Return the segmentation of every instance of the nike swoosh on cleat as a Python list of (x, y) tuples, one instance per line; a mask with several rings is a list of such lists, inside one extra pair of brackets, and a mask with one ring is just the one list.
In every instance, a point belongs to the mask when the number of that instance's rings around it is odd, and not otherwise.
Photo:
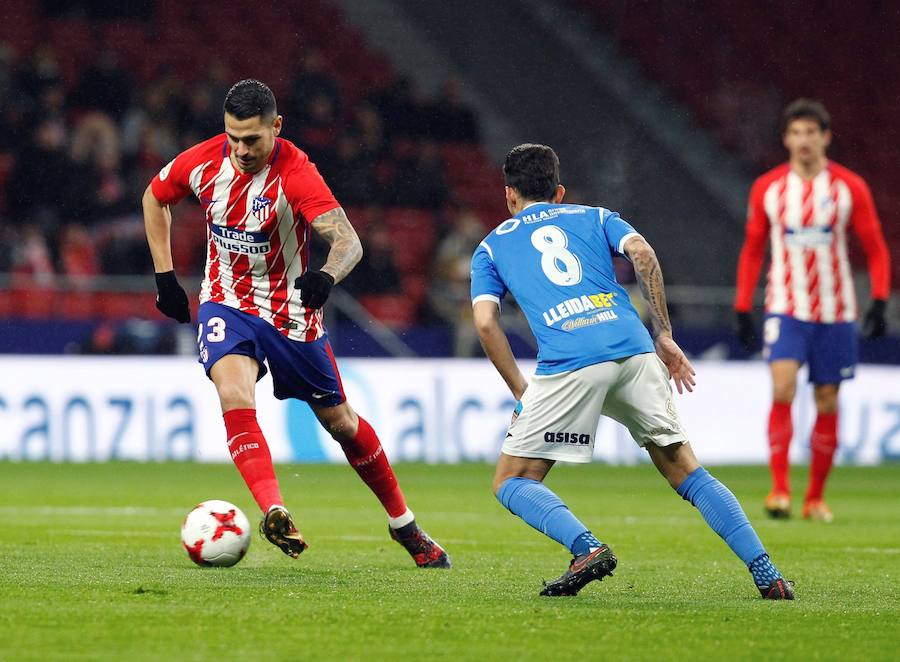
[(597, 556), (599, 554), (606, 550), (606, 547), (599, 548), (589, 555), (582, 561), (576, 564), (573, 564), (571, 571), (575, 573), (579, 572), (584, 569), (587, 563)]

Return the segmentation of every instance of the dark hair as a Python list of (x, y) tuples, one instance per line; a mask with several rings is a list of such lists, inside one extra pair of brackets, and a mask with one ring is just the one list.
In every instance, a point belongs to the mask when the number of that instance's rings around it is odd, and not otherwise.
[(244, 79), (234, 84), (226, 95), (224, 103), (224, 112), (229, 114), (240, 120), (243, 120), (258, 116), (266, 120), (274, 118), (277, 114), (276, 100), (273, 93), (269, 87), (260, 81), (253, 79)]
[(786, 133), (787, 129), (791, 122), (798, 119), (806, 119), (815, 121), (823, 132), (829, 130), (831, 125), (831, 119), (830, 115), (823, 104), (819, 101), (806, 98), (799, 98), (789, 104), (782, 114), (781, 127), (782, 134)]
[(503, 171), (506, 185), (516, 190), (521, 197), (527, 200), (539, 201), (552, 200), (556, 193), (559, 182), (559, 160), (553, 149), (545, 145), (525, 143), (517, 146), (510, 151), (506, 157), (503, 167)]

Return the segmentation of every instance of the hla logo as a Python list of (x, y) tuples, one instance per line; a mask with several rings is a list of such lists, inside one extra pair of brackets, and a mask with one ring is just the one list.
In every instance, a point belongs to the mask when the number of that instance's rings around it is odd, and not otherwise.
[(590, 444), (591, 434), (582, 434), (571, 432), (546, 432), (544, 435), (544, 441), (547, 443), (560, 443), (586, 445)]

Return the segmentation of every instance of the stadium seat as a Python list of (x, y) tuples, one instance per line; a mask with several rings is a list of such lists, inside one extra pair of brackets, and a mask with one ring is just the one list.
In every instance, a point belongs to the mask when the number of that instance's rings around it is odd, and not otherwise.
[(344, 209), (349, 221), (360, 236), (364, 236), (372, 219), (372, 214), (369, 208), (362, 207), (344, 207)]
[(43, 34), (44, 23), (36, 10), (36, 3), (26, 0), (4, 0), (3, 7), (3, 19), (0, 23), (0, 42), (5, 42), (14, 48), (19, 54), (23, 56), (30, 52)]
[(402, 283), (404, 295), (416, 306), (420, 305), (426, 298), (429, 285), (429, 277), (412, 274), (403, 275)]
[(408, 326), (414, 322), (417, 305), (404, 295), (366, 295), (359, 298), (360, 304), (374, 317), (387, 326), (395, 328)]
[(48, 24), (46, 33), (49, 43), (57, 57), (63, 79), (68, 86), (75, 85), (86, 63), (90, 61), (95, 55), (97, 48), (98, 41), (95, 37), (93, 28), (87, 20), (78, 18), (72, 19), (53, 20)]
[(19, 306), (18, 306), (12, 290), (0, 289), (0, 319), (17, 315)]
[(59, 292), (56, 296), (59, 303), (58, 315), (66, 319), (90, 319), (96, 316), (97, 312), (97, 303), (98, 297), (96, 293), (88, 291), (76, 291)]
[(434, 215), (430, 212), (418, 209), (404, 208), (386, 209), (385, 216), (394, 247), (394, 257), (396, 265), (401, 272), (409, 274), (425, 274), (432, 260), (436, 234), (436, 221)]
[(13, 299), (18, 303), (17, 310), (17, 315), (29, 319), (50, 319), (57, 316), (57, 293), (53, 288), (34, 286), (27, 289), (16, 289), (12, 290)]
[(134, 317), (139, 317), (149, 319), (157, 319), (159, 314), (155, 308), (155, 294), (148, 293), (97, 292), (95, 302), (98, 315), (106, 319), (126, 319)]

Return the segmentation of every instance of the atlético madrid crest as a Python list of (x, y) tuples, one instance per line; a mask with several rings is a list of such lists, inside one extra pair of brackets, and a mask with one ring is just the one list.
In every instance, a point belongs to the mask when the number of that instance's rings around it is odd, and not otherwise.
[(272, 200), (263, 196), (255, 196), (252, 201), (252, 212), (256, 218), (262, 222), (265, 222), (269, 217), (272, 207)]

